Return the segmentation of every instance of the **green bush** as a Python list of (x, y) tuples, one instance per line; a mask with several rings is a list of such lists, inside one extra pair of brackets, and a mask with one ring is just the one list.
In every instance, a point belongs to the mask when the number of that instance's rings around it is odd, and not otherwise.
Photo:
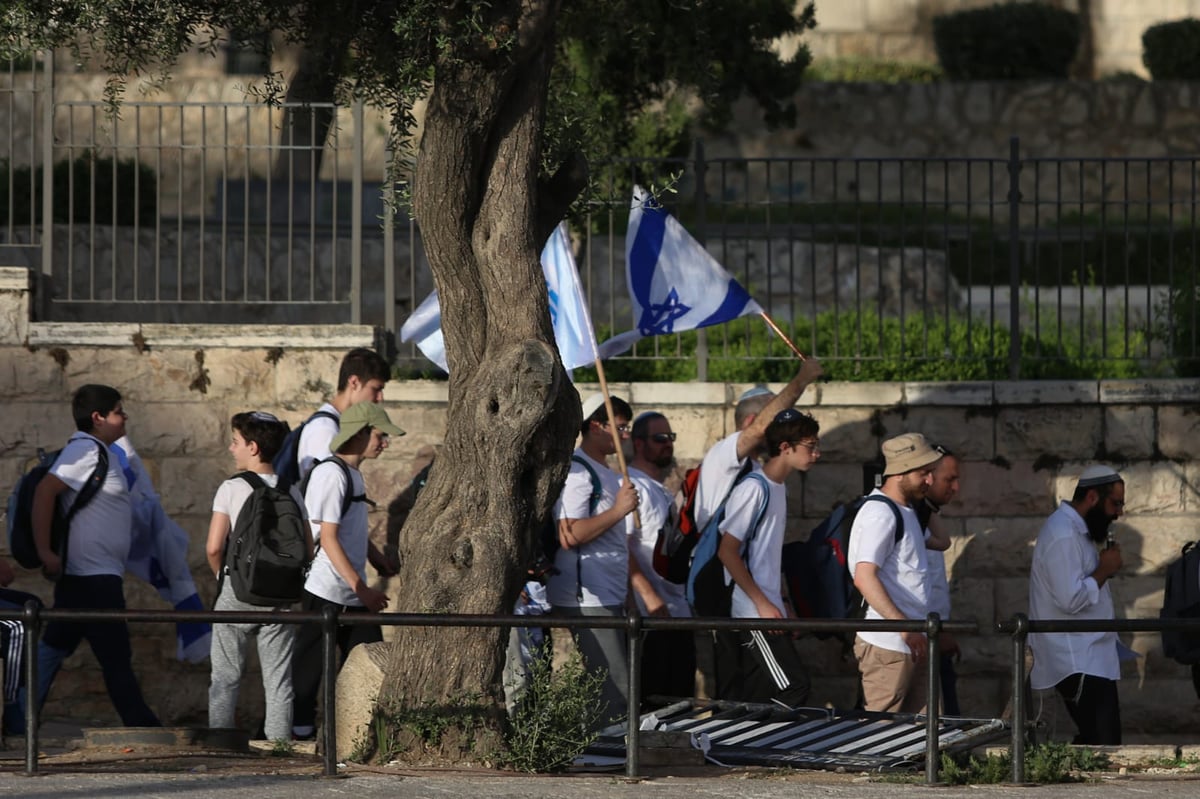
[(1154, 80), (1195, 80), (1200, 78), (1200, 20), (1193, 18), (1160, 23), (1147, 28), (1142, 35), (1143, 53), (1143, 62)]
[[(1061, 743), (1049, 742), (1028, 747), (1025, 752), (1025, 775), (1027, 780), (1034, 783), (1051, 784), (1079, 781), (1081, 772), (1104, 770), (1108, 765), (1107, 756), (1084, 747), (1076, 747)], [(982, 759), (973, 755), (952, 756), (947, 754), (942, 755), (939, 773), (943, 782), (952, 785), (1005, 783), (1011, 779), (1011, 759), (1008, 753), (996, 755), (989, 754)]]
[[(55, 224), (95, 222), (102, 225), (115, 223), (124, 226), (153, 223), (157, 215), (156, 174), (150, 166), (128, 159), (117, 161), (111, 158), (96, 158), (86, 156), (70, 161), (59, 161), (54, 164), (52, 173), (54, 201), (53, 220)], [(28, 166), (11, 167), (7, 160), (0, 162), (0, 186), (11, 186), (11, 206), (9, 192), (0, 191), (0, 219), (7, 223), (11, 212), (14, 225), (41, 224), (42, 166), (33, 169)]]
[[(789, 333), (801, 351), (819, 353), (831, 379), (859, 382), (880, 381), (982, 381), (1007, 379), (1010, 336), (1007, 328), (956, 315), (949, 318), (912, 314), (903, 321), (866, 311), (861, 314), (825, 312), (818, 315), (815, 325), (809, 319), (798, 319)], [(1054, 320), (1043, 317), (1040, 331), (1022, 331), (1020, 379), (1105, 379), (1134, 378), (1153, 374), (1154, 365), (1140, 359), (1149, 350), (1145, 331), (1103, 330), (1095, 319), (1057, 329)], [(784, 382), (792, 377), (797, 365), (789, 350), (756, 319), (748, 319), (709, 329), (708, 380), (742, 382)], [(613, 358), (603, 364), (608, 381), (686, 382), (697, 379), (695, 330), (677, 336), (643, 339), (634, 357)], [(577, 382), (596, 382), (596, 370), (589, 368), (575, 371)], [(601, 341), (608, 333), (600, 330)]]
[(906, 83), (932, 83), (941, 80), (944, 76), (942, 70), (935, 65), (912, 62), (903, 62), (863, 58), (840, 58), (814, 61), (804, 72), (805, 81), (827, 82), (862, 83), (866, 82), (891, 84)]
[(1173, 355), (1174, 369), (1176, 377), (1200, 377), (1200, 279), (1194, 270), (1183, 270), (1173, 283), (1167, 308), (1160, 308), (1158, 316), (1163, 320), (1156, 331), (1156, 338), (1166, 344)]
[(1078, 15), (1040, 2), (1022, 2), (1000, 4), (933, 17), (933, 31), (935, 47), (941, 67), (951, 80), (998, 80), (1065, 79), (1080, 43), (1081, 27)]
[(512, 717), (506, 740), (508, 751), (503, 764), (516, 770), (528, 772), (557, 772), (565, 770), (596, 738), (595, 729), (603, 710), (600, 696), (604, 675), (586, 671), (577, 652), (557, 669), (552, 669), (549, 652), (533, 657), (530, 664), (528, 685)]

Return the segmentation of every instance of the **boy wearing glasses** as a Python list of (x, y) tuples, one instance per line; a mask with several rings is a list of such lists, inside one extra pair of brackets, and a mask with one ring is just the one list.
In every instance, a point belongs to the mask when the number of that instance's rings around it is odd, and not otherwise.
[[(569, 472), (552, 514), (558, 521), (559, 549), (555, 554), (555, 569), (547, 583), (547, 597), (556, 614), (577, 617), (595, 616), (614, 617), (623, 615), (628, 592), (630, 561), (624, 519), (638, 506), (638, 495), (632, 483), (621, 484), (619, 475), (607, 467), (607, 457), (616, 453), (612, 425), (622, 439), (627, 437), (632, 410), (626, 401), (612, 396), (613, 420), (609, 420), (602, 393), (589, 396), (582, 404), (581, 442), (573, 455)], [(590, 670), (603, 670), (606, 674), (601, 693), (603, 723), (622, 718), (626, 714), (628, 682), (625, 635), (620, 629), (573, 629), (583, 663)]]
[[(819, 425), (811, 415), (789, 408), (778, 412), (764, 431), (769, 460), (763, 465), (753, 464), (753, 471), (765, 479), (741, 479), (733, 488), (718, 527), (721, 534), (717, 555), (725, 569), (726, 582), (732, 581), (731, 617), (750, 619), (783, 619), (793, 615), (782, 594), (781, 561), (787, 514), (787, 477), (794, 472), (807, 472), (820, 456)], [(754, 702), (778, 701), (792, 708), (804, 704), (809, 694), (810, 680), (789, 635), (758, 630), (733, 632), (733, 636), (718, 638), (717, 651), (720, 698)]]
[[(123, 580), (132, 538), (132, 509), (127, 479), (118, 456), (108, 450), (124, 434), (127, 420), (119, 392), (110, 386), (86, 384), (73, 395), (72, 408), (77, 432), (70, 438), (48, 474), (38, 483), (31, 511), (35, 543), (47, 577), (55, 580), (54, 608), (124, 610)], [(133, 668), (129, 630), (127, 624), (54, 621), (48, 623), (38, 648), (39, 676), (37, 699), (40, 708), (61, 665), (85, 638), (102, 668), (106, 688), (124, 726), (160, 726), (159, 720), (145, 702)], [(62, 553), (51, 550), (51, 522), (56, 501), (65, 513), (103, 459), (108, 464), (102, 485), (93, 498), (72, 517)]]
[[(404, 435), (404, 431), (392, 423), (382, 407), (372, 402), (361, 402), (347, 408), (341, 415), (339, 431), (330, 444), (334, 456), (316, 463), (303, 487), (306, 511), (318, 548), (305, 584), (301, 610), (319, 612), (330, 605), (340, 613), (382, 612), (389, 602), (386, 594), (367, 585), (366, 563), (375, 546), (369, 541), (368, 500), (360, 467), (364, 461), (378, 458), (388, 446), (388, 437)], [(316, 702), (321, 680), (322, 639), (320, 625), (303, 625), (297, 634), (292, 667), (294, 688), (293, 737), (307, 740), (315, 735)], [(379, 625), (347, 625), (338, 627), (337, 642), (342, 665), (355, 645), (383, 640)]]
[[(1120, 474), (1106, 465), (1093, 465), (1081, 472), (1073, 496), (1049, 516), (1038, 535), (1032, 561), (1029, 593), (1030, 617), (1037, 619), (1111, 620), (1116, 616), (1108, 581), (1123, 566), (1120, 548), (1109, 536), (1109, 527), (1122, 515), (1125, 504), (1125, 484)], [(1055, 688), (1064, 700), (1078, 731), (1074, 744), (1120, 745), (1122, 739), (1117, 682), (1120, 678), (1119, 643), (1116, 631), (1030, 634), (1029, 641), (1035, 658), (1029, 681), (1034, 690)]]
[[(667, 418), (659, 412), (649, 411), (639, 415), (632, 424), (631, 436), (634, 454), (628, 470), (630, 481), (638, 491), (641, 528), (636, 530), (632, 516), (626, 516), (626, 528), (631, 554), (629, 565), (631, 586), (640, 613), (644, 616), (690, 617), (692, 613), (686, 598), (685, 586), (665, 581), (653, 568), (653, 556), (659, 532), (675, 526), (676, 510), (672, 495), (660, 480), (674, 464), (674, 442), (676, 437)], [(642, 659), (641, 696), (692, 697), (695, 693), (695, 648), (693, 631), (654, 630), (645, 632)]]

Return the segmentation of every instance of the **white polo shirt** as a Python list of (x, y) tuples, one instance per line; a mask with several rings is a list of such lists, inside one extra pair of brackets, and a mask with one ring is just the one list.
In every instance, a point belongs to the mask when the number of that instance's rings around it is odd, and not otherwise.
[[(639, 469), (631, 466), (628, 470), (630, 479), (640, 495), (638, 509), (641, 521), (641, 530), (634, 528), (633, 513), (625, 517), (627, 534), (631, 551), (636, 559), (639, 567), (664, 603), (671, 617), (691, 617), (691, 610), (686, 599), (686, 586), (664, 580), (653, 568), (653, 554), (660, 530), (672, 527), (677, 516), (673, 498), (662, 483)], [(641, 596), (633, 592), (640, 611), (644, 616), (646, 612)]]

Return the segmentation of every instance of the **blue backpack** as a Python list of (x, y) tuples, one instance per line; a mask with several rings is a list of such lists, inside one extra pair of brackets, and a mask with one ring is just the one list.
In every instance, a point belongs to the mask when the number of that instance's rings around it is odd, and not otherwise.
[(305, 426), (316, 418), (325, 417), (339, 422), (339, 417), (327, 411), (318, 410), (302, 423), (287, 433), (278, 451), (272, 461), (272, 467), (281, 484), (292, 485), (298, 485), (301, 481), (299, 458), (298, 452), (301, 434)]
[(863, 599), (850, 578), (847, 559), (850, 534), (854, 520), (863, 506), (870, 501), (886, 502), (895, 517), (894, 545), (904, 536), (903, 518), (895, 502), (880, 494), (869, 494), (839, 506), (814, 529), (807, 541), (789, 543), (783, 547), (782, 568), (798, 618), (860, 618), (865, 610)]
[[(724, 568), (717, 554), (721, 538), (720, 525), (725, 516), (725, 508), (733, 490), (733, 486), (701, 531), (692, 554), (692, 560), (686, 585), (686, 595), (689, 603), (699, 616), (726, 617), (730, 615), (734, 583), (725, 584)], [(760, 483), (762, 490), (761, 504), (756, 509), (750, 529), (742, 543), (741, 557), (748, 562), (751, 543), (757, 534), (769, 502), (769, 487), (762, 473), (751, 471), (735, 480), (734, 487), (747, 479), (752, 479)]]

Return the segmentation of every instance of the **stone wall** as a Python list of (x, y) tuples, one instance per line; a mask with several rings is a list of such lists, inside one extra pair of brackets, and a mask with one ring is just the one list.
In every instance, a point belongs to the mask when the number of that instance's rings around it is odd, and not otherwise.
[[(1085, 463), (1102, 456), (1119, 465), (1127, 479), (1128, 515), (1115, 526), (1127, 566), (1111, 583), (1121, 617), (1156, 617), (1164, 568), (1185, 541), (1195, 537), (1194, 518), (1200, 506), (1200, 471), (1192, 460), (1193, 442), (1200, 433), (1200, 386), (1195, 381), (936, 384), (854, 384), (833, 380), (808, 393), (800, 403), (822, 424), (822, 459), (808, 475), (791, 478), (791, 536), (804, 536), (835, 502), (855, 495), (861, 484), (861, 463), (874, 457), (883, 437), (918, 429), (964, 456), (962, 496), (945, 511), (954, 542), (948, 556), (956, 618), (975, 620), (982, 634), (963, 638), (960, 690), (967, 713), (989, 716), (1001, 713), (1007, 700), (1009, 641), (989, 632), (993, 623), (1025, 609), (1031, 547), (1039, 526)], [(24, 270), (0, 269), (0, 392), (7, 404), (0, 426), (0, 486), (10, 486), (39, 447), (59, 447), (70, 432), (69, 397), (83, 382), (106, 381), (124, 392), (130, 431), (170, 512), (192, 535), (191, 563), (204, 600), (211, 601), (215, 585), (205, 568), (203, 546), (212, 493), (230, 470), (226, 425), (231, 413), (252, 408), (269, 409), (296, 423), (332, 392), (339, 356), (350, 346), (371, 344), (369, 328), (71, 325), (30, 323)], [(1194, 732), (1196, 704), (1187, 671), (1162, 657), (1157, 636), (1139, 633), (1127, 641), (1145, 657), (1126, 667), (1122, 690), (1128, 740)], [(638, 410), (664, 410), (680, 435), (677, 451), (681, 469), (698, 461), (707, 447), (732, 430), (732, 401), (745, 386), (726, 384), (640, 384), (611, 386)], [(384, 502), (406, 485), (419, 452), (444, 434), (445, 384), (415, 381), (388, 385), (385, 407), (408, 433), (364, 471), (370, 496)], [(151, 704), (169, 724), (205, 722), (208, 667), (175, 662), (173, 632), (165, 625), (136, 625), (135, 664)], [(71, 658), (56, 684), (46, 713), (116, 724), (92, 656), (85, 648)], [(853, 701), (856, 676), (835, 642), (810, 639), (800, 642), (815, 674), (813, 699), (845, 706)], [(261, 692), (253, 666), (241, 697), (243, 723), (254, 724), (261, 710)], [(130, 577), (125, 587), (130, 607), (163, 607), (155, 592)], [(50, 597), (49, 584), (35, 573), (22, 573), (16, 587)], [(1060, 711), (1054, 732), (1062, 738), (1071, 728)], [(382, 534), (385, 513), (372, 513), (375, 534)], [(1058, 705), (1048, 699), (1043, 717)]]
[[(937, 15), (994, 4), (997, 0), (841, 0), (817, 5), (818, 28), (800, 37), (817, 58), (862, 57), (937, 63), (932, 34), (932, 20)], [(1200, 4), (1194, 0), (1136, 0), (1092, 0), (1092, 34), (1094, 42), (1096, 71), (1099, 76), (1125, 71), (1143, 75), (1141, 36), (1145, 29), (1160, 22), (1200, 15)], [(1064, 0), (1055, 4), (1078, 12), (1078, 0)], [(795, 40), (782, 43), (785, 49), (795, 48)]]

